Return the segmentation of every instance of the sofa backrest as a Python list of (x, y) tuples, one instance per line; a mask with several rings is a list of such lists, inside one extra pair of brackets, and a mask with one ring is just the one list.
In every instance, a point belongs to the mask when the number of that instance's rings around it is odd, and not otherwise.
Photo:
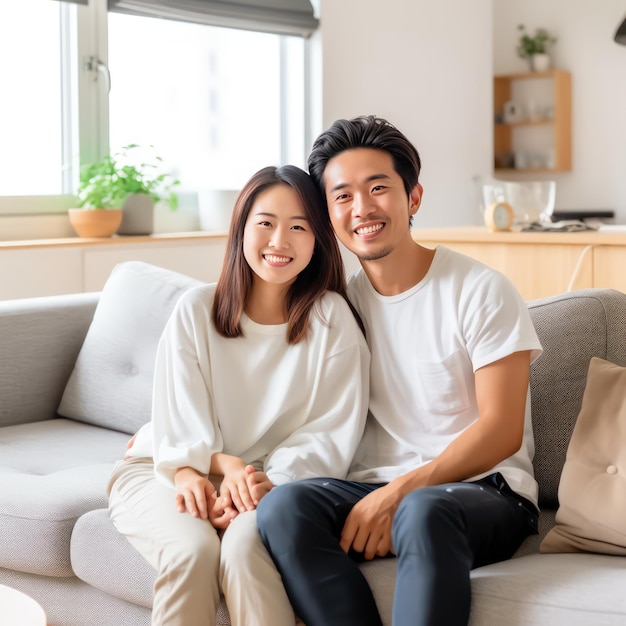
[(626, 294), (615, 290), (594, 288), (575, 291), (548, 298), (528, 302), (528, 308), (544, 350), (543, 354), (533, 365), (531, 371), (531, 391), (532, 415), (536, 450), (534, 462), (535, 475), (539, 485), (539, 505), (544, 508), (557, 508), (558, 486), (571, 434), (580, 409), (589, 363), (593, 355), (626, 367)]

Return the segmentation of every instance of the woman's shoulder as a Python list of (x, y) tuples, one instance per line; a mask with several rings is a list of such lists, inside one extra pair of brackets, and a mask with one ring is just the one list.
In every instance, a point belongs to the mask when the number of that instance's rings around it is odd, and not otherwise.
[(178, 301), (180, 305), (194, 306), (200, 304), (212, 303), (214, 297), (216, 285), (215, 283), (209, 283), (192, 287), (185, 291), (180, 297)]
[(321, 311), (333, 315), (343, 315), (347, 313), (351, 313), (351, 311), (347, 301), (342, 295), (334, 291), (327, 291), (318, 299), (318, 305)]
[(201, 314), (210, 314), (215, 292), (215, 283), (205, 284), (192, 287), (181, 294), (177, 301), (174, 309), (176, 317), (181, 319), (194, 318)]
[(345, 338), (354, 333), (354, 336), (363, 337), (361, 329), (354, 312), (346, 299), (339, 293), (332, 291), (327, 291), (318, 301), (318, 306), (315, 317), (320, 323), (336, 333), (343, 334)]

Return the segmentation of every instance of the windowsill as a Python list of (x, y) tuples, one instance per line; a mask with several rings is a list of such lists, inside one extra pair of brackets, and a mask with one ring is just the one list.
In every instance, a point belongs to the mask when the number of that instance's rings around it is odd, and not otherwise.
[(7, 249), (24, 249), (58, 247), (70, 247), (74, 246), (144, 244), (150, 242), (159, 242), (192, 240), (222, 238), (226, 237), (227, 233), (219, 231), (188, 231), (190, 232), (166, 233), (161, 233), (149, 235), (127, 236), (116, 235), (106, 238), (88, 238), (74, 237), (5, 241), (0, 241), (0, 250)]
[[(0, 215), (0, 246), (5, 247), (24, 246), (26, 241), (30, 246), (35, 241), (38, 246), (49, 245), (75, 245), (85, 241), (77, 238), (66, 213), (51, 214)], [(198, 210), (191, 207), (187, 208), (181, 207), (176, 211), (172, 211), (168, 208), (159, 203), (155, 208), (153, 233), (167, 235), (200, 231), (200, 223)]]

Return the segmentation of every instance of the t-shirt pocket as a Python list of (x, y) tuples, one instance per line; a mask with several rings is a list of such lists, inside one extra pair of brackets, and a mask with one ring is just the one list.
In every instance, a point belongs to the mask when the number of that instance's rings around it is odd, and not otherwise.
[(463, 356), (457, 350), (442, 361), (432, 362), (415, 359), (414, 364), (416, 372), (415, 387), (415, 392), (418, 408), (422, 411), (447, 415), (460, 413), (468, 409), (470, 405), (469, 396), (463, 365)]

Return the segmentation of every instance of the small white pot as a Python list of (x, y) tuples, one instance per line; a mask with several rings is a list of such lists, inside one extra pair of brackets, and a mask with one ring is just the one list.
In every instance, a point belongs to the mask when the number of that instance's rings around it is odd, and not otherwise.
[(550, 57), (546, 54), (534, 54), (531, 58), (531, 66), (533, 71), (541, 72), (546, 71), (550, 68)]

